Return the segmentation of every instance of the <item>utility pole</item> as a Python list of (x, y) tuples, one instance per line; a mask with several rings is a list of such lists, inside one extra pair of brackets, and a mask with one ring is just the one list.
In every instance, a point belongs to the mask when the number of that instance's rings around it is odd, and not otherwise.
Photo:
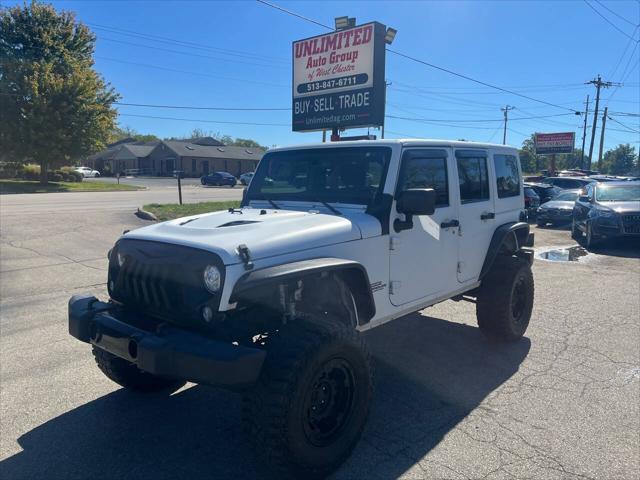
[(587, 119), (589, 111), (589, 95), (587, 95), (586, 106), (584, 117), (584, 123), (582, 141), (582, 156), (580, 164), (580, 168), (583, 169), (586, 167), (584, 166), (585, 160), (585, 145), (587, 126)]
[(598, 163), (598, 171), (600, 171), (602, 167), (603, 149), (604, 145), (605, 131), (606, 121), (607, 119), (608, 107), (605, 107), (602, 119), (602, 126), (600, 142), (599, 148)]
[(515, 109), (515, 107), (513, 106), (507, 105), (503, 108), (501, 108), (501, 110), (504, 114), (504, 120), (503, 141), (503, 145), (506, 144), (506, 134), (507, 130), (508, 114), (509, 111)]
[(597, 78), (584, 84), (592, 84), (596, 86), (596, 98), (591, 137), (589, 155), (589, 161), (591, 165), (594, 144), (595, 136), (597, 125), (597, 120), (599, 107), (600, 93), (601, 87), (608, 88), (614, 85), (614, 82), (602, 81), (600, 74)]

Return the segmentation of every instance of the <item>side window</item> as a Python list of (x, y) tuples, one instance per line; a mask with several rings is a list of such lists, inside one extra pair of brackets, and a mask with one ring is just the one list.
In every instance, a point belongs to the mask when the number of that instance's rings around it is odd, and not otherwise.
[(468, 156), (458, 156), (457, 161), (460, 194), (461, 204), (486, 200), (490, 198), (488, 177), (487, 160), (486, 156)]
[(449, 206), (448, 179), (446, 153), (445, 151), (421, 151), (417, 150), (408, 152), (404, 155), (400, 177), (398, 184), (398, 192), (408, 189), (415, 188), (433, 188), (437, 194), (436, 207), (445, 206)]
[(517, 158), (512, 155), (493, 155), (494, 160), (498, 198), (503, 198), (519, 196), (520, 192), (520, 174), (518, 168)]

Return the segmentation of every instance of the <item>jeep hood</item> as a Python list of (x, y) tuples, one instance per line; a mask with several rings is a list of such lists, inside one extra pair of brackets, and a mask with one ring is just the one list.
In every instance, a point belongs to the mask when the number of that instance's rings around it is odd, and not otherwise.
[(362, 212), (351, 214), (347, 217), (327, 214), (285, 210), (243, 209), (241, 214), (239, 209), (233, 213), (224, 211), (186, 217), (141, 228), (123, 235), (128, 238), (177, 244), (211, 251), (219, 255), (226, 265), (241, 262), (236, 248), (243, 243), (249, 248), (252, 260), (356, 240), (363, 237), (359, 223), (368, 224), (366, 230), (371, 233), (371, 222), (379, 223), (372, 217)]

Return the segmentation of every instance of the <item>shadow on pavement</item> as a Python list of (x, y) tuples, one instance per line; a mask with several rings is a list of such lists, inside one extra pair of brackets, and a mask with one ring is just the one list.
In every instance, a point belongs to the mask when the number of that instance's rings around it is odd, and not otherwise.
[[(587, 249), (591, 252), (601, 255), (628, 258), (640, 258), (640, 238), (625, 237), (627, 238), (615, 238), (603, 240), (597, 246)], [(585, 245), (584, 238), (577, 242), (584, 246)]]
[[(169, 396), (148, 396), (133, 394), (121, 389), (90, 402), (49, 421), (20, 437), (18, 441), (23, 451), (0, 463), (0, 478), (76, 478), (80, 479), (119, 478), (155, 479), (202, 478), (256, 478), (261, 472), (241, 434), (239, 395), (205, 386), (195, 386)], [(334, 476), (338, 478), (394, 478), (401, 475), (438, 444), (445, 434), (481, 403), (484, 398), (512, 376), (528, 353), (531, 344), (527, 338), (510, 345), (493, 344), (484, 339), (476, 327), (413, 314), (365, 333), (376, 362), (376, 393), (369, 422), (361, 442), (345, 465)]]

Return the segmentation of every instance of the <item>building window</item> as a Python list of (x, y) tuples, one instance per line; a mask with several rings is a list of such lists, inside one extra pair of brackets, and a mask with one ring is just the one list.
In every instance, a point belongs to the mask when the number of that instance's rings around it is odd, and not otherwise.
[(494, 160), (498, 198), (504, 198), (508, 197), (519, 196), (520, 192), (520, 174), (518, 168), (517, 158), (512, 155), (494, 155)]

